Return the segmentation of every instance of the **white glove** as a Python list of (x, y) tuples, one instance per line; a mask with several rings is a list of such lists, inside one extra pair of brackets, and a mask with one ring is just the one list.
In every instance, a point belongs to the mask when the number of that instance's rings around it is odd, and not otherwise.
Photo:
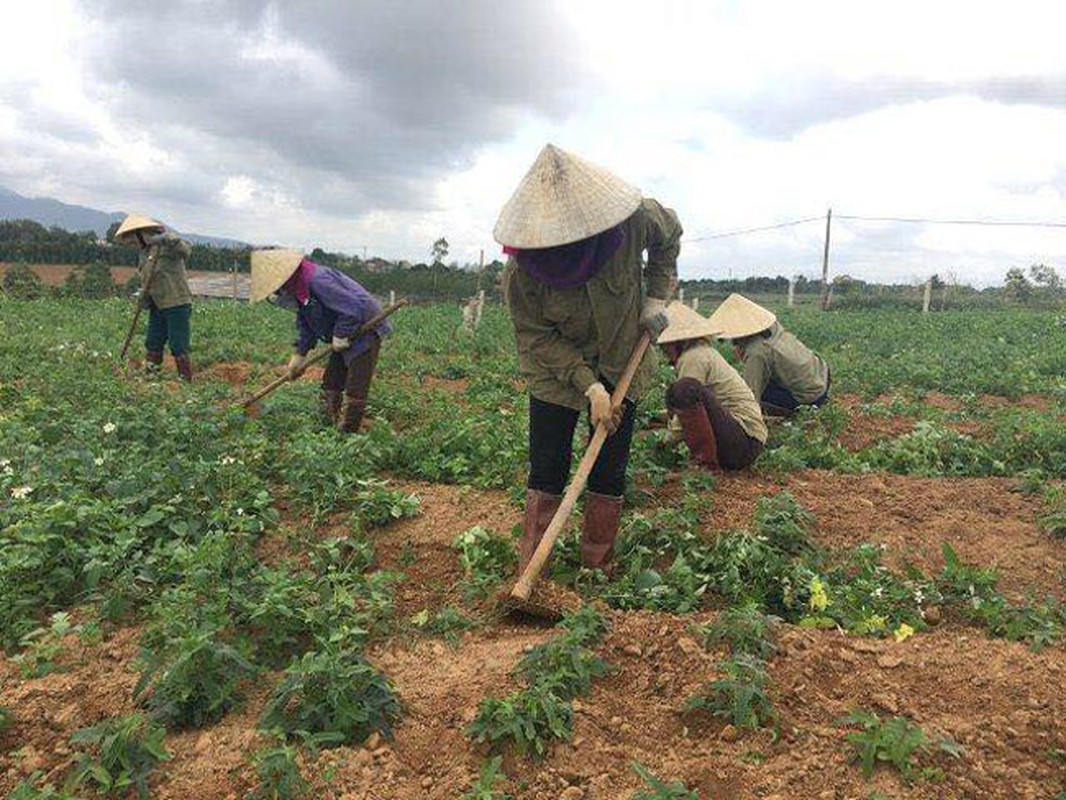
[(596, 382), (589, 387), (585, 394), (590, 403), (589, 412), (592, 425), (597, 428), (601, 423), (605, 425), (609, 433), (614, 433), (617, 429), (621, 416), (621, 409), (612, 409), (611, 397), (601, 382)]
[(287, 365), (287, 371), (290, 379), (294, 379), (298, 378), (303, 374), (307, 361), (307, 356), (299, 353), (294, 353), (291, 357)]
[(643, 305), (640, 318), (640, 327), (651, 333), (652, 341), (655, 342), (668, 325), (668, 320), (665, 314), (666, 301), (658, 298), (647, 297)]
[(334, 352), (340, 352), (349, 348), (351, 343), (349, 338), (333, 336), (332, 340), (331, 347)]

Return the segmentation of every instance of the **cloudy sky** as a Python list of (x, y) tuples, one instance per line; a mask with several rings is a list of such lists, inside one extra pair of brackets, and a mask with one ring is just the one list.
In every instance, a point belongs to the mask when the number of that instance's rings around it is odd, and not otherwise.
[[(677, 211), (687, 232), (680, 263), (683, 277), (819, 272), (825, 220), (735, 236), (721, 233), (824, 215), (830, 204), (836, 215), (1066, 222), (1066, 50), (1060, 42), (1066, 13), (1050, 2), (773, 2), (474, 0), (288, 0), (38, 0), (0, 3), (0, 186), (109, 210), (142, 209), (186, 231), (424, 261), (435, 238), (446, 236), (460, 262), (499, 254), (490, 236), (497, 212), (547, 140), (605, 165)], [(941, 225), (835, 219), (832, 270), (870, 279), (916, 281), (936, 271), (980, 284), (998, 282), (1008, 267), (1043, 261), (1066, 269), (1066, 228)]]

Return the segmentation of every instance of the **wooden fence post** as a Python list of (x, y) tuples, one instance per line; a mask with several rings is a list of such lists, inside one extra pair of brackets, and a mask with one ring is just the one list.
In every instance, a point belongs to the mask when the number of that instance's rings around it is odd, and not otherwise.
[(923, 313), (928, 315), (930, 308), (932, 285), (932, 280), (930, 277), (925, 283), (923, 301)]
[(790, 277), (788, 281), (788, 299), (787, 303), (788, 307), (793, 307), (794, 303), (795, 277)]
[(821, 303), (821, 307), (823, 311), (828, 309), (830, 301), (830, 290), (828, 278), (831, 224), (831, 218), (832, 212), (830, 207), (827, 211), (822, 271)]

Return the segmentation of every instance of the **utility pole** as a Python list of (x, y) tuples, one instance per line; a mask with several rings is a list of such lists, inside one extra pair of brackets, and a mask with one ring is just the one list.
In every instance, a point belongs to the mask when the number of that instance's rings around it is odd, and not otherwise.
[(821, 308), (824, 312), (828, 307), (829, 303), (829, 287), (828, 276), (831, 226), (831, 218), (832, 212), (830, 207), (827, 211), (825, 239), (824, 246), (822, 270), (822, 282), (820, 302)]

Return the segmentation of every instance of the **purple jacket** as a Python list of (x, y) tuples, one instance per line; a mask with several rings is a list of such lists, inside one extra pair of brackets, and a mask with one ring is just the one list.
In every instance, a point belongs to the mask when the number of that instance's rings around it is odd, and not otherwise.
[[(298, 307), (296, 320), (298, 332), (298, 338), (295, 345), (297, 351), (305, 354), (311, 350), (317, 341), (330, 342), (333, 337), (351, 338), (360, 327), (381, 311), (380, 305), (361, 285), (345, 274), (332, 268), (316, 265), (316, 270), (309, 283), (309, 298), (307, 303)], [(391, 331), (391, 325), (384, 320), (374, 330), (355, 340), (343, 355), (346, 364), (350, 364), (353, 359), (367, 351), (371, 343), (370, 337), (376, 335), (382, 338)]]

